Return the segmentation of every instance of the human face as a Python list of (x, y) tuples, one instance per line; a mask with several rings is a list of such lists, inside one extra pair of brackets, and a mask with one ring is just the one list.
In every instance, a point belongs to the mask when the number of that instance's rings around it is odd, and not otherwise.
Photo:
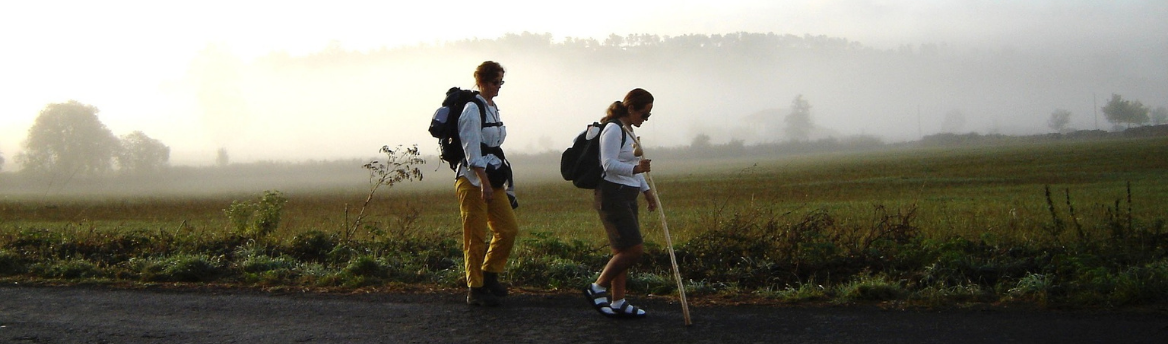
[(495, 97), (499, 95), (499, 92), (504, 82), (503, 78), (504, 74), (503, 72), (499, 72), (496, 78), (486, 81), (484, 85), (480, 85), (481, 91), (480, 93), (486, 98), (490, 99)]
[(653, 107), (653, 103), (648, 103), (643, 109), (631, 111), (629, 116), (631, 121), (629, 123), (635, 126), (639, 127), (645, 122), (649, 119)]

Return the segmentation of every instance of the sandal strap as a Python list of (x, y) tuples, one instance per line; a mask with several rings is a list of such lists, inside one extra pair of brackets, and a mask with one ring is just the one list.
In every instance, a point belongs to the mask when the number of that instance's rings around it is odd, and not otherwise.
[(643, 314), (643, 310), (635, 306), (634, 306), (627, 302), (626, 302), (621, 306), (619, 308), (619, 313), (630, 315), (639, 315)]
[(588, 287), (587, 291), (588, 295), (592, 298), (593, 303), (597, 306), (607, 307), (609, 304), (607, 293), (607, 291), (595, 291)]
[(598, 307), (598, 311), (604, 315), (609, 316), (618, 316), (620, 312), (614, 309), (610, 306), (606, 304), (606, 305)]

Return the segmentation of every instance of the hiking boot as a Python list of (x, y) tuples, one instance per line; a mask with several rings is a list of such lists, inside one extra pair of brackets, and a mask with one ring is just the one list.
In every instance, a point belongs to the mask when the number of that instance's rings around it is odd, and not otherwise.
[(508, 294), (508, 290), (506, 286), (502, 284), (498, 281), (498, 273), (484, 271), (483, 274), (484, 279), (484, 283), (483, 288), (487, 289), (491, 294), (497, 297), (506, 297)]
[(501, 305), (498, 298), (485, 288), (481, 287), (471, 287), (468, 293), (467, 300), (468, 305), (483, 306), (493, 307)]

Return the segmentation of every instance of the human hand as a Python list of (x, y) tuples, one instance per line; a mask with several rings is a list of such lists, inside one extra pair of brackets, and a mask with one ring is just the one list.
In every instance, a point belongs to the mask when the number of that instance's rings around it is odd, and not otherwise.
[(482, 198), (485, 202), (489, 203), (493, 200), (494, 196), (494, 192), (493, 187), (490, 186), (487, 181), (484, 180), (480, 183), (484, 184), (481, 186), (482, 194)]
[(651, 159), (641, 159), (638, 163), (634, 168), (634, 174), (639, 173), (646, 173), (651, 171)]
[(655, 211), (658, 207), (658, 203), (652, 191), (650, 191), (652, 190), (644, 192), (649, 212), (650, 211), (651, 212)]

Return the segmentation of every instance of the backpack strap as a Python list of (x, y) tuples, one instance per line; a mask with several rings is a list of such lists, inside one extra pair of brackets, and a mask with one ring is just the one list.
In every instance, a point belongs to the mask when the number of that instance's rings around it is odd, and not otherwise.
[(620, 129), (621, 133), (621, 146), (623, 147), (624, 144), (626, 140), (626, 136), (627, 134), (625, 130), (624, 131), (623, 123), (621, 123), (619, 119), (615, 118), (613, 118), (606, 122), (606, 126), (608, 122), (609, 123), (613, 123), (617, 124)]
[(475, 103), (480, 113), (480, 124), (482, 128), (502, 126), (503, 125), (502, 121), (493, 123), (487, 123), (486, 114), (486, 105), (477, 98), (478, 93), (476, 91), (475, 96), (470, 100)]
[[(480, 150), (483, 155), (492, 154), (498, 157), (506, 168), (510, 171), (510, 163), (507, 159), (504, 152), (501, 147), (492, 147), (480, 142)], [(475, 97), (470, 100), (475, 103), (479, 110), (480, 114), (480, 120), (481, 128), (494, 127), (498, 127), (503, 125), (502, 121), (491, 123), (487, 123), (486, 114), (486, 105), (477, 98), (478, 92), (475, 92)], [(513, 185), (513, 176), (508, 173), (506, 183), (512, 185)]]

